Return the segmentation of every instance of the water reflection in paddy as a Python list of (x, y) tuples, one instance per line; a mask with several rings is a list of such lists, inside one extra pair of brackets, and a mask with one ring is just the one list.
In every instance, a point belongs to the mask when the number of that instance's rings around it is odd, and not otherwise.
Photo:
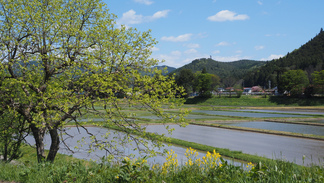
[[(73, 136), (73, 138), (68, 138), (65, 134), (62, 138), (66, 139), (65, 142), (75, 152), (73, 153), (66, 148), (61, 142), (59, 152), (60, 153), (69, 155), (73, 155), (73, 157), (81, 159), (90, 160), (100, 161), (102, 157), (106, 156), (109, 154), (104, 150), (97, 149), (93, 152), (88, 152), (88, 144), (90, 143), (90, 139), (85, 130), (80, 128), (80, 134), (76, 127), (72, 127), (67, 130), (67, 133)], [(184, 163), (187, 160), (185, 156), (186, 148), (181, 147), (177, 146), (169, 146), (165, 145), (165, 146), (162, 150), (154, 149), (162, 153), (164, 148), (168, 151), (172, 150), (177, 154), (177, 158), (180, 164)], [(121, 151), (126, 155), (134, 154), (136, 158), (143, 157), (148, 154), (144, 153), (140, 154), (136, 151), (133, 150), (134, 146), (127, 145), (129, 146), (123, 147), (118, 146), (120, 151)], [(90, 133), (95, 134), (97, 138), (102, 139), (100, 136), (105, 134), (108, 132), (115, 132), (114, 130), (110, 130), (105, 128), (93, 127), (87, 127)], [(156, 157), (152, 157), (147, 159), (150, 164), (154, 164), (158, 163), (161, 164), (165, 162), (166, 157), (158, 154)], [(46, 134), (45, 139), (46, 149), (49, 149), (50, 140), (50, 136)], [(119, 132), (118, 134), (111, 133), (111, 137), (109, 139), (116, 137), (123, 138), (124, 134)], [(35, 144), (32, 136), (28, 136), (26, 139), (29, 144)], [(241, 166), (242, 162), (233, 162), (233, 160), (226, 159), (229, 163)], [(77, 142), (84, 138), (86, 144), (82, 145), (84, 146), (79, 146)], [(197, 158), (201, 158), (207, 154), (200, 151)], [(79, 149), (74, 149), (75, 146), (78, 146), (78, 148)], [(120, 143), (117, 140), (116, 144)], [(123, 157), (123, 155), (120, 156)]]
[[(190, 114), (186, 116), (185, 119), (217, 119), (217, 118), (221, 119), (224, 117), (214, 116), (201, 115)], [(155, 116), (140, 116), (137, 118), (152, 119), (156, 120), (158, 119), (162, 119), (162, 118)]]
[[(194, 142), (211, 146), (241, 151), (245, 153), (262, 156), (265, 156), (269, 158), (280, 158), (303, 165), (303, 157), (305, 154), (305, 165), (312, 163), (319, 163), (319, 159), (323, 164), (324, 158), (324, 141), (315, 140), (298, 138), (275, 135), (241, 131), (194, 125), (189, 125), (185, 128), (182, 128), (176, 125), (171, 125), (169, 126), (175, 129), (171, 137), (193, 142)], [(148, 131), (160, 133), (165, 133), (165, 132), (160, 125), (147, 126)]]
[(277, 113), (284, 113), (299, 114), (303, 114), (318, 115), (324, 115), (324, 112), (320, 112), (308, 111), (302, 111), (298, 110), (294, 111), (276, 110), (267, 110), (251, 109), (244, 109), (240, 110), (236, 110), (239, 111), (254, 112), (262, 112)]
[(203, 110), (195, 110), (191, 112), (199, 113), (203, 113), (213, 115), (220, 115), (229, 116), (246, 117), (264, 118), (272, 117), (274, 118), (283, 117), (309, 117), (311, 116), (302, 115), (284, 114), (279, 114), (261, 113), (243, 112), (225, 111), (221, 111)]
[[(200, 115), (190, 114), (186, 116), (185, 119), (223, 119), (223, 117), (216, 116)], [(90, 118), (88, 119), (78, 119), (79, 122), (89, 122), (87, 121), (98, 122), (105, 121), (105, 119), (103, 118)], [(135, 118), (149, 119), (154, 120), (158, 120), (163, 118), (156, 116), (152, 115), (150, 116), (138, 116)]]
[(297, 133), (309, 134), (320, 135), (324, 136), (324, 126), (313, 126), (309, 125), (293, 124), (284, 123), (270, 122), (266, 122), (254, 121), (253, 122), (249, 122), (229, 123), (225, 125), (253, 128), (269, 130), (283, 131)]

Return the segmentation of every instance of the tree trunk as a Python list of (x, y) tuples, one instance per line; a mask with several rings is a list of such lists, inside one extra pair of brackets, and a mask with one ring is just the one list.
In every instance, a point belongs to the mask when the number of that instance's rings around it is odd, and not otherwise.
[(6, 142), (4, 144), (4, 148), (3, 161), (7, 162), (8, 158), (7, 159), (8, 155), (8, 143), (9, 145), (8, 140), (6, 135), (4, 142)]
[(58, 132), (56, 127), (51, 128), (53, 129), (49, 129), (49, 131), (51, 138), (51, 144), (48, 156), (47, 157), (47, 161), (49, 161), (53, 162), (57, 153), (59, 149), (60, 140), (59, 137)]
[(41, 162), (45, 160), (44, 144), (44, 140), (45, 128), (36, 127), (36, 125), (35, 124), (31, 124), (31, 128), (35, 141), (36, 146), (37, 158), (38, 162)]

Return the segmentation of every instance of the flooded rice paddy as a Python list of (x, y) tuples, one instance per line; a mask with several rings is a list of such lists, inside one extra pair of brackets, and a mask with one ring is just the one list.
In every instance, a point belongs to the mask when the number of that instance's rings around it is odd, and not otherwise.
[[(313, 163), (318, 164), (324, 162), (324, 141), (290, 137), (252, 132), (233, 130), (211, 127), (193, 125), (189, 125), (185, 128), (182, 128), (177, 125), (170, 125), (170, 127), (175, 128), (172, 137), (179, 139), (207, 145), (222, 148), (227, 148), (231, 150), (240, 151), (249, 154), (263, 156), (275, 159), (282, 159), (302, 165), (307, 165)], [(195, 110), (185, 118), (187, 119), (202, 119), (217, 120), (228, 119), (232, 117), (274, 118), (296, 118), (311, 117), (315, 115), (324, 115), (322, 112), (310, 111), (291, 111), (269, 110), (250, 110), (228, 111)], [(324, 126), (318, 126), (294, 124), (272, 122), (256, 121), (254, 122), (241, 122), (225, 123), (228, 125), (269, 130), (283, 131), (297, 133), (320, 135), (324, 136)], [(76, 150), (73, 157), (90, 160), (99, 160), (104, 156), (108, 155), (106, 151), (97, 149), (94, 152), (88, 153), (87, 146), (83, 146)], [(89, 139), (85, 132), (79, 133), (76, 128), (70, 128), (68, 132), (75, 136), (72, 138), (67, 138), (66, 142), (69, 146), (73, 147), (78, 145), (77, 141), (83, 138)], [(186, 161), (184, 154), (187, 148), (176, 146), (168, 146), (166, 150), (172, 149), (178, 156), (179, 162)], [(136, 157), (145, 156), (145, 154), (140, 154), (136, 151), (133, 151), (134, 146), (125, 146), (118, 149), (125, 154), (120, 156), (132, 154)], [(114, 131), (103, 128), (93, 127), (88, 127), (89, 131), (97, 136)], [(147, 126), (147, 130), (151, 132), (155, 132), (159, 134), (168, 133), (162, 125)], [(157, 120), (161, 118), (155, 116), (151, 116), (145, 113), (138, 113), (137, 119)], [(156, 157), (147, 159), (151, 163), (161, 163), (165, 162), (165, 157), (161, 155), (157, 155)], [(73, 154), (62, 145), (59, 152), (66, 154)], [(91, 118), (91, 122), (96, 122), (105, 121), (102, 118)], [(314, 123), (324, 123), (324, 120), (320, 119), (316, 121), (308, 121)], [(29, 143), (33, 144), (33, 138), (28, 136)], [(49, 145), (51, 139), (46, 135), (46, 141)], [(200, 151), (199, 158), (206, 154)], [(123, 136), (123, 133), (118, 133), (114, 136)], [(89, 121), (89, 119), (81, 119), (78, 121)], [(242, 163), (234, 163), (239, 165)]]
[[(249, 154), (263, 156), (275, 159), (282, 159), (302, 165), (302, 164), (319, 163), (319, 161), (323, 163), (324, 159), (324, 141), (289, 137), (267, 134), (258, 133), (235, 130), (224, 129), (211, 127), (192, 125), (182, 128), (177, 125), (169, 125), (175, 129), (171, 137), (207, 145), (216, 147), (225, 148), (232, 150), (241, 151)], [(166, 133), (159, 124), (146, 127), (149, 132), (155, 132), (159, 134)]]
[(307, 111), (301, 110), (292, 111), (282, 110), (268, 110), (252, 109), (241, 109), (243, 110), (238, 110), (236, 111), (251, 112), (258, 112), (275, 113), (288, 113), (295, 114), (316, 115), (324, 115), (324, 112)]
[[(73, 155), (73, 157), (81, 159), (97, 161), (101, 161), (102, 157), (106, 157), (109, 155), (107, 151), (98, 149), (96, 149), (92, 152), (88, 152), (89, 150), (90, 138), (84, 129), (79, 128), (79, 131), (76, 127), (68, 128), (66, 132), (73, 137), (71, 138), (66, 135), (63, 136), (67, 145), (74, 151), (73, 153), (67, 149), (65, 145), (61, 142), (60, 146), (59, 153), (70, 155)], [(100, 137), (110, 131), (110, 135), (109, 139), (112, 140), (114, 137), (123, 138), (124, 134), (120, 132), (114, 133), (116, 131), (104, 128), (96, 127), (87, 127), (88, 131), (93, 134), (98, 138), (102, 140), (104, 138)], [(185, 151), (186, 153), (187, 148), (176, 146), (169, 146), (165, 144), (165, 148), (158, 150), (160, 149), (155, 148), (155, 150), (162, 153), (164, 149), (168, 151), (173, 150), (177, 156), (179, 164), (186, 162)], [(132, 150), (135, 146), (128, 145), (124, 147), (118, 146), (118, 150), (124, 153), (115, 157), (121, 157), (128, 156), (132, 154), (137, 158), (146, 156), (148, 154), (142, 153), (141, 154), (137, 151)], [(166, 156), (161, 155), (157, 153), (157, 156), (153, 157), (147, 159), (150, 164), (158, 164), (156, 163), (163, 164), (166, 160)], [(49, 149), (50, 143), (50, 139), (49, 135), (45, 135), (45, 142), (46, 146), (45, 149)], [(35, 144), (34, 140), (32, 136), (28, 136), (26, 139), (28, 143), (32, 145)], [(230, 163), (239, 166), (243, 164), (237, 161), (235, 162), (229, 159), (225, 159)], [(198, 154), (197, 158), (201, 158), (206, 155), (206, 152), (198, 151), (199, 155)], [(85, 141), (81, 147), (77, 141), (81, 141), (83, 138)], [(116, 138), (116, 146), (119, 142)], [(73, 148), (77, 146), (79, 148)]]
[(228, 116), (245, 117), (263, 118), (281, 118), (286, 117), (284, 118), (291, 117), (311, 117), (306, 115), (290, 114), (280, 114), (262, 113), (244, 112), (225, 111), (221, 111), (205, 110), (195, 110), (191, 112), (199, 113), (203, 113), (211, 115), (217, 115)]
[(227, 125), (241, 127), (245, 127), (252, 128), (269, 130), (282, 131), (295, 133), (310, 134), (324, 136), (324, 126), (314, 126), (310, 125), (294, 124), (285, 123), (271, 122), (257, 121), (254, 121), (250, 122), (245, 122), (229, 123), (225, 124)]
[[(200, 115), (190, 114), (186, 116), (185, 119), (223, 119), (223, 117), (216, 116)], [(162, 118), (155, 116), (139, 116), (139, 118), (150, 119), (156, 120), (161, 119), (162, 119)]]

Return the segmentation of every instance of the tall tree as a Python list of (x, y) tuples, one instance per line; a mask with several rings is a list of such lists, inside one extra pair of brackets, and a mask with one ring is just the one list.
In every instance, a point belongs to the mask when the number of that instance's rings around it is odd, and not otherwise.
[(193, 90), (194, 74), (190, 69), (184, 69), (180, 71), (180, 72), (176, 77), (176, 83), (180, 86), (181, 86), (185, 89), (185, 93), (186, 93), (185, 97), (189, 97), (189, 95)]
[(204, 98), (208, 98), (212, 97), (212, 92), (211, 94), (212, 89), (212, 85), (211, 74), (207, 73), (204, 73), (200, 72), (202, 73), (197, 73), (195, 80), (195, 84), (194, 82), (195, 87), (195, 91), (197, 91), (199, 92), (199, 96)]
[(304, 71), (300, 70), (292, 70), (285, 72), (282, 76), (282, 87), (283, 89), (288, 91), (292, 95), (294, 96), (301, 95), (306, 87), (309, 85), (309, 81), (307, 75)]
[(216, 90), (216, 89), (220, 84), (220, 77), (219, 76), (214, 74), (210, 74), (211, 78), (211, 90)]
[(17, 114), (16, 111), (0, 111), (0, 153), (3, 157), (3, 161), (8, 162), (13, 161), (11, 160), (18, 159), (21, 155), (21, 153), (20, 148), (22, 144), (24, 139), (27, 135), (26, 130), (28, 133), (28, 129), (26, 129), (25, 121), (23, 121), (24, 119), (20, 116), (22, 115)]
[(312, 74), (314, 87), (319, 89), (321, 94), (324, 95), (324, 70), (320, 71), (316, 71)]
[[(121, 130), (127, 133), (131, 130), (136, 130), (145, 136), (145, 129), (129, 118), (133, 117), (121, 111), (124, 103), (131, 107), (142, 107), (156, 115), (173, 120), (176, 117), (162, 112), (161, 106), (169, 104), (170, 99), (175, 98), (174, 81), (163, 76), (156, 70), (150, 68), (157, 64), (158, 60), (150, 59), (151, 50), (156, 42), (151, 36), (149, 31), (145, 32), (140, 32), (135, 29), (122, 26), (116, 26), (114, 15), (108, 13), (106, 5), (99, 0), (18, 0), (12, 1), (0, 0), (0, 112), (15, 111), (21, 116), (34, 137), (38, 161), (47, 160), (53, 162), (60, 145), (59, 130), (71, 121), (75, 122), (76, 126), (83, 127), (77, 119), (89, 113), (102, 115), (108, 125), (118, 126)], [(94, 145), (89, 147), (99, 147), (113, 153), (115, 145), (110, 141), (97, 139), (91, 133)], [(51, 142), (47, 158), (45, 155), (44, 136), (47, 131), (50, 135)], [(143, 141), (138, 137), (132, 135), (132, 139), (148, 148), (147, 141)], [(124, 93), (126, 98), (122, 103), (116, 98), (115, 93)], [(154, 72), (155, 77), (143, 76), (142, 72)], [(102, 106), (104, 110), (95, 110), (98, 105)], [(10, 92), (14, 88), (15, 96)]]

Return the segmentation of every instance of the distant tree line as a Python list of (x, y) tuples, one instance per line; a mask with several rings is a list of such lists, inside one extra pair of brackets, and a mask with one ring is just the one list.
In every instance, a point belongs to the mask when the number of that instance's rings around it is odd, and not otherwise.
[(214, 74), (211, 74), (207, 73), (207, 71), (205, 67), (202, 71), (198, 71), (195, 73), (191, 72), (193, 71), (189, 69), (182, 69), (178, 75), (176, 75), (175, 79), (177, 84), (185, 89), (185, 94), (181, 97), (189, 97), (191, 93), (195, 92), (200, 96), (198, 97), (210, 98), (212, 95), (212, 91), (215, 90), (220, 83), (220, 77)]

